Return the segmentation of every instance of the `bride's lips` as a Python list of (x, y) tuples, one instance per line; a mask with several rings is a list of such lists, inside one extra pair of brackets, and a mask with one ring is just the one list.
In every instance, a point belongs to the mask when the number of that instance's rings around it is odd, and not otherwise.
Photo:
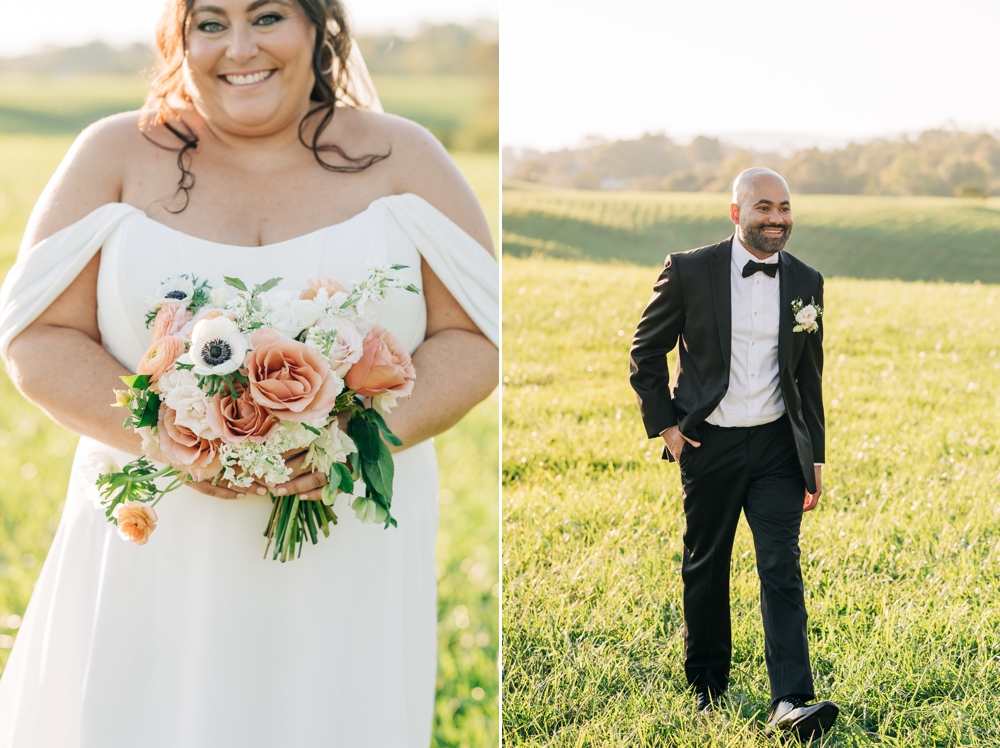
[(262, 70), (222, 74), (217, 77), (224, 82), (235, 88), (247, 89), (259, 86), (272, 77), (277, 69)]

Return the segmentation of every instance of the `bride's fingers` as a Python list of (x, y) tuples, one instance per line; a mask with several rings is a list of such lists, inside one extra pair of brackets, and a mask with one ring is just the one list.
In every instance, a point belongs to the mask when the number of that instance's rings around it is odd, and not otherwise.
[(213, 485), (208, 481), (198, 481), (187, 484), (192, 488), (200, 493), (222, 499), (237, 499), (246, 497), (245, 489), (234, 490), (228, 487), (221, 485)]
[(311, 472), (302, 475), (277, 487), (274, 492), (279, 495), (289, 495), (298, 494), (301, 500), (314, 500), (322, 498), (322, 491), (318, 490), (328, 482), (326, 474), (318, 472)]

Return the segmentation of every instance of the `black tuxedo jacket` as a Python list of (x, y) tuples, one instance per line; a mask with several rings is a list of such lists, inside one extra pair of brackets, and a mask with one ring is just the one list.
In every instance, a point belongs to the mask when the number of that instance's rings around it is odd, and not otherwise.
[[(630, 355), (630, 382), (637, 395), (641, 415), (649, 438), (657, 438), (666, 428), (679, 424), (681, 432), (697, 441), (699, 425), (714, 411), (728, 390), (730, 376), (732, 312), (731, 285), (732, 237), (718, 244), (668, 255), (652, 296), (637, 326)], [(825, 462), (824, 408), (822, 399), (823, 331), (822, 317), (817, 333), (794, 332), (793, 300), (823, 305), (823, 278), (818, 272), (782, 250), (778, 275), (780, 283), (779, 372), (781, 395), (793, 429), (799, 460), (808, 489), (815, 492), (814, 463)], [(676, 381), (671, 392), (666, 355), (680, 343)], [(665, 459), (674, 459), (664, 450)]]

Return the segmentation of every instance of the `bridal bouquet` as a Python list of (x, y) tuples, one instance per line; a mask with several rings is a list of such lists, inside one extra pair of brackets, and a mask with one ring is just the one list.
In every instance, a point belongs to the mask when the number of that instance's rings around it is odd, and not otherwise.
[[(166, 280), (158, 289), (145, 319), (152, 328), (151, 345), (133, 376), (122, 378), (128, 389), (116, 391), (117, 405), (129, 411), (125, 426), (142, 436), (142, 456), (119, 468), (100, 455), (95, 466), (98, 503), (123, 539), (144, 545), (158, 522), (154, 506), (168, 493), (189, 481), (222, 480), (243, 488), (260, 481), (271, 487), (272, 512), (264, 533), (274, 558), (283, 561), (300, 553), (307, 537), (314, 545), (338, 520), (331, 507), (340, 491), (354, 496), (351, 506), (360, 521), (396, 526), (391, 510), (394, 464), (386, 443), (401, 446), (382, 418), (398, 401), (411, 395), (415, 373), (408, 352), (392, 334), (377, 324), (372, 313), (391, 287), (420, 292), (397, 273), (406, 266), (373, 266), (368, 277), (349, 290), (327, 278), (311, 281), (302, 292), (277, 288), (279, 277), (250, 288), (237, 278), (225, 278), (226, 287), (215, 288), (187, 274)], [(329, 482), (322, 490), (322, 500), (301, 501), (297, 495), (276, 495), (275, 488), (292, 477), (285, 458), (305, 452), (304, 468), (326, 472)]]

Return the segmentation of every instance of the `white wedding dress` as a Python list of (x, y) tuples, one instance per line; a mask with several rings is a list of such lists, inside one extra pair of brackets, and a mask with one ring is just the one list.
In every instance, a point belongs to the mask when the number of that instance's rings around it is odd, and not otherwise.
[[(341, 522), (315, 546), (307, 543), (300, 558), (284, 565), (263, 556), (270, 500), (261, 496), (225, 502), (183, 488), (167, 496), (157, 507), (160, 522), (146, 546), (124, 543), (92, 503), (97, 491), (81, 477), (81, 465), (94, 450), (115, 452), (88, 437), (80, 439), (63, 515), (0, 684), (0, 748), (269, 748), (331, 746), (350, 748), (426, 748), (430, 741), (435, 693), (437, 620), (434, 546), (438, 519), (436, 458), (429, 440), (397, 453), (393, 509), (399, 528), (360, 524), (342, 495), (334, 508)], [(421, 261), (427, 262), (493, 343), (499, 336), (498, 270), (494, 259), (466, 233), (420, 197), (408, 194), (383, 197), (349, 220), (291, 240), (262, 247), (230, 246), (192, 237), (150, 219), (139, 209), (123, 204), (106, 205), (20, 255), (0, 294), (0, 352), (65, 289), (99, 248), (98, 317), (104, 348), (133, 372), (148, 345), (149, 333), (143, 323), (148, 298), (165, 278), (187, 272), (221, 286), (223, 274), (254, 283), (281, 276), (281, 287), (300, 288), (321, 274), (345, 283), (365, 276), (370, 262), (406, 264), (410, 279), (419, 286)], [(394, 289), (378, 313), (379, 320), (413, 352), (425, 336), (426, 310), (423, 297)]]

